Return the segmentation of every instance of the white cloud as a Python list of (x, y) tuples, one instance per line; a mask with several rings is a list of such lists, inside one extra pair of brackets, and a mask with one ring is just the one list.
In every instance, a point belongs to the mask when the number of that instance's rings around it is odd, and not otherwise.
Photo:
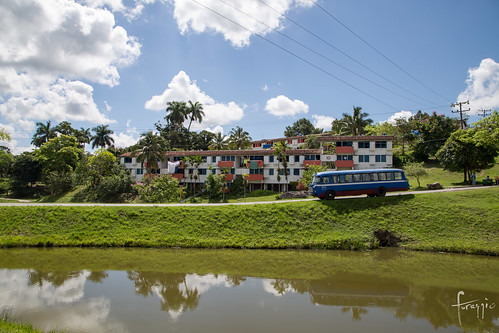
[(81, 2), (90, 7), (97, 8), (105, 8), (111, 10), (109, 11), (120, 13), (126, 17), (130, 21), (140, 16), (145, 6), (145, 5), (154, 3), (156, 0), (135, 0), (134, 6), (128, 7), (124, 4), (122, 0), (83, 0)]
[(264, 86), (262, 88), (263, 91), (268, 91), (269, 88), (267, 84), (264, 84)]
[(329, 116), (317, 115), (312, 115), (314, 126), (314, 127), (323, 129), (326, 131), (330, 131), (332, 126), (331, 123), (336, 119), (334, 118)]
[(413, 114), (411, 111), (400, 111), (391, 116), (387, 121), (389, 123), (393, 125), (395, 124), (397, 119), (403, 118), (407, 120), (414, 115)]
[(131, 120), (129, 119), (126, 124), (127, 128), (126, 132), (115, 133), (111, 134), (111, 136), (114, 140), (114, 144), (116, 147), (120, 147), (122, 148), (131, 146), (138, 142), (139, 138), (139, 134), (136, 128), (137, 127), (132, 126), (131, 124)]
[(275, 116), (281, 117), (286, 116), (294, 116), (300, 113), (308, 113), (309, 109), (308, 105), (303, 102), (303, 101), (295, 99), (296, 100), (292, 100), (285, 96), (280, 95), (276, 97), (268, 100), (266, 104), (265, 109), (271, 114)]
[(168, 86), (161, 95), (152, 96), (145, 104), (145, 108), (151, 110), (165, 110), (168, 101), (199, 101), (203, 106), (203, 110), (205, 114), (201, 124), (193, 122), (191, 128), (193, 130), (198, 130), (203, 129), (207, 126), (221, 126), (242, 119), (244, 115), (244, 108), (232, 101), (228, 103), (224, 103), (216, 102), (213, 98), (209, 96), (198, 87), (196, 81), (192, 81), (184, 71), (180, 71), (176, 76), (174, 76)]
[(471, 113), (477, 114), (479, 109), (494, 109), (499, 108), (499, 64), (490, 58), (485, 58), (481, 62), (478, 68), (471, 68), (468, 70), (467, 87), (464, 91), (460, 93), (457, 99), (459, 101), (464, 101), (469, 100), (471, 107)]
[[(234, 0), (230, 1), (231, 5), (241, 11), (234, 9), (220, 1), (216, 0), (206, 0), (200, 1), (201, 5), (189, 0), (171, 0), (174, 4), (174, 16), (181, 33), (184, 34), (190, 30), (198, 33), (209, 32), (214, 32), (222, 34), (226, 40), (230, 41), (234, 47), (241, 47), (249, 45), (251, 35), (254, 33), (264, 35), (270, 32), (274, 29), (280, 28), (282, 24), (282, 17), (276, 12), (285, 13), (293, 8), (300, 7), (309, 7), (313, 5), (313, 2), (309, 0), (286, 0), (272, 1), (271, 8), (256, 0)], [(249, 16), (245, 15), (241, 12), (247, 13)], [(259, 23), (258, 21), (264, 22), (264, 24)], [(257, 21), (251, 17), (257, 18)]]

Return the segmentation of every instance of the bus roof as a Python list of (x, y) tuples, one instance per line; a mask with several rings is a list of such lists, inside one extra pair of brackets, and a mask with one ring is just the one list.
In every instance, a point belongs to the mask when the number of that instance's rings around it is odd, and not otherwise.
[(390, 169), (372, 169), (352, 170), (331, 171), (327, 171), (319, 172), (315, 174), (316, 176), (331, 175), (351, 174), (356, 173), (363, 173), (384, 172), (403, 172), (403, 170), (401, 169), (396, 169), (392, 168)]

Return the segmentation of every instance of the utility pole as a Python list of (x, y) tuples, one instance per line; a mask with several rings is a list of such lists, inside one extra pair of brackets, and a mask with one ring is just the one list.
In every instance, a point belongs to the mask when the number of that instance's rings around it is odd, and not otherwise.
[(464, 129), (463, 115), (463, 111), (464, 112), (470, 111), (470, 109), (464, 110), (462, 110), (462, 104), (469, 104), (469, 100), (465, 102), (458, 102), (451, 104), (451, 107), (457, 107), (455, 106), (459, 105), (459, 111), (452, 111), (452, 113), (460, 113), (461, 130), (462, 129)]
[[(491, 109), (485, 110), (487, 109), (482, 109), (478, 110), (479, 112), (479, 114), (477, 114), (483, 117), (485, 117), (489, 115), (491, 114), (487, 112), (491, 112)], [(480, 113), (481, 111), (481, 115)]]

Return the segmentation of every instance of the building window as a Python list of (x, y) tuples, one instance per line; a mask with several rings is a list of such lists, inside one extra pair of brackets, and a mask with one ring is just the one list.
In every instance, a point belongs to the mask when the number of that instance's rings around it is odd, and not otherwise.
[(136, 169), (136, 174), (138, 175), (142, 175), (143, 174), (143, 170), (141, 167), (140, 169)]
[(212, 169), (212, 174), (215, 175), (216, 173), (216, 169)]
[(203, 168), (202, 169), (198, 169), (198, 174), (201, 175), (206, 175), (207, 173), (207, 169)]
[(305, 154), (304, 159), (308, 161), (316, 160), (320, 160), (320, 155), (306, 155)]
[(235, 156), (221, 156), (221, 161), (235, 161)]
[(255, 143), (254, 142), (253, 147), (261, 147), (261, 143)]
[(288, 162), (289, 164), (290, 158), (289, 160), (289, 155), (287, 155), (286, 158), (286, 162)]
[(212, 162), (215, 163), (216, 163), (216, 156), (212, 156)]
[(337, 143), (336, 141), (336, 146), (339, 147), (350, 147), (354, 144), (353, 143), (352, 141), (338, 141)]
[(292, 139), (288, 140), (287, 141), (288, 144), (292, 144), (293, 139), (292, 141)]
[(369, 155), (359, 155), (359, 163), (365, 163), (369, 162)]
[(250, 174), (263, 174), (263, 169), (250, 169)]
[(370, 148), (370, 142), (368, 141), (359, 141), (358, 144), (358, 148)]
[(248, 158), (252, 161), (260, 161), (258, 160), (263, 161), (264, 159), (264, 157), (262, 156), (251, 156)]
[(294, 158), (294, 162), (300, 162), (300, 156), (299, 155), (295, 155)]
[(274, 169), (270, 169), (268, 170), (269, 172), (269, 176), (273, 176), (274, 174)]
[(353, 155), (337, 155), (337, 160), (353, 160)]
[(298, 143), (304, 143), (305, 141), (305, 139), (303, 138), (299, 139), (298, 138)]
[(293, 171), (293, 175), (298, 176), (300, 175), (300, 169), (296, 169), (296, 167)]
[(375, 157), (375, 161), (378, 162), (386, 162), (386, 155), (376, 155)]
[(124, 163), (132, 163), (132, 158), (130, 157), (124, 157)]
[(273, 156), (269, 156), (269, 163), (273, 163), (274, 161), (274, 156), (272, 155)]
[(375, 148), (387, 148), (387, 141), (376, 141), (375, 144)]

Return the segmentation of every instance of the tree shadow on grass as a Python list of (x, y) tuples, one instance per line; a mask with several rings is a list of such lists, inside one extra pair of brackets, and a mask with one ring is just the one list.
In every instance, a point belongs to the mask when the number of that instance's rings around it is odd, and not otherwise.
[(333, 209), (340, 213), (343, 213), (353, 211), (371, 210), (376, 209), (382, 207), (390, 206), (394, 206), (411, 201), (415, 198), (415, 194), (408, 194), (406, 195), (402, 195), (383, 197), (364, 197), (360, 196), (357, 198), (340, 199), (328, 200), (321, 200), (320, 203), (328, 208)]

